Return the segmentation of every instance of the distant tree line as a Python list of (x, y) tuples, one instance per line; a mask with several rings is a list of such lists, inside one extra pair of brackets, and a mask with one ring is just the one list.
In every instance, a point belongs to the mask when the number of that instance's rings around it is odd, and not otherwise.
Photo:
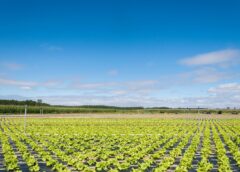
[(119, 107), (115, 106), (99, 105), (89, 105), (73, 106), (63, 106), (55, 105), (55, 107), (69, 107), (78, 108), (82, 108), (97, 109), (122, 109), (131, 110), (144, 109), (144, 107)]
[(11, 100), (0, 100), (0, 105), (16, 105), (21, 106), (21, 105), (36, 106), (50, 106), (50, 105), (46, 103), (42, 103), (41, 101), (25, 100), (26, 101)]

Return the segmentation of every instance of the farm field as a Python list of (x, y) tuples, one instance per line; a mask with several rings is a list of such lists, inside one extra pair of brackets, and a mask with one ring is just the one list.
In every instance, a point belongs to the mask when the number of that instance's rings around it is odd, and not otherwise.
[(159, 118), (56, 118), (28, 118), (26, 127), (24, 127), (24, 118), (7, 118), (2, 117), (0, 122), (0, 171), (96, 171), (154, 171), (158, 172), (165, 171), (175, 171), (179, 172), (190, 171), (196, 171), (200, 172), (209, 171), (220, 171), (224, 172), (233, 171), (240, 171), (240, 154), (239, 150), (240, 142), (240, 119), (226, 119), (222, 116), (218, 117), (214, 116), (195, 116), (191, 118), (187, 116), (177, 117), (175, 119), (173, 115), (169, 117)]

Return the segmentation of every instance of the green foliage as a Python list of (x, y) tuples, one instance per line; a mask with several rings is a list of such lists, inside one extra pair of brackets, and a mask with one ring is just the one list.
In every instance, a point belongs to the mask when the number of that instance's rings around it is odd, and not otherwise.
[[(231, 171), (231, 165), (226, 154), (227, 147), (240, 168), (240, 156), (239, 147), (240, 141), (238, 133), (240, 132), (240, 120), (186, 119), (101, 119), (43, 119), (29, 118), (26, 133), (23, 132), (23, 121), (21, 118), (1, 119), (0, 134), (0, 142), (3, 154), (5, 168), (9, 171), (20, 171), (19, 162), (19, 154), (27, 164), (29, 171), (34, 172), (42, 171), (39, 166), (39, 161), (44, 161), (49, 169), (53, 171), (65, 172), (72, 171), (84, 171), (88, 172), (101, 171), (131, 171), (140, 172), (149, 171), (164, 172), (170, 170), (174, 167), (177, 159), (180, 159), (180, 163), (174, 170), (177, 172), (186, 172), (192, 170), (193, 161), (196, 153), (201, 153), (201, 159), (195, 170), (199, 172), (207, 172), (212, 170), (214, 165), (209, 162), (210, 156), (216, 156), (218, 171)], [(18, 156), (15, 155), (18, 151)]]

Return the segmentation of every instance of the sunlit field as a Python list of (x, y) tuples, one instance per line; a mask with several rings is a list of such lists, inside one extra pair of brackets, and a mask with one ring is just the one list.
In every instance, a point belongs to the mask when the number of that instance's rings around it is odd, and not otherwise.
[(224, 119), (224, 117), (211, 116), (195, 116), (191, 118), (188, 116), (180, 116), (172, 115), (172, 116), (161, 118), (144, 118), (140, 119), (134, 118), (27, 118), (26, 122), (23, 118), (1, 118), (0, 143), (0, 171), (125, 171), (175, 171), (179, 172), (188, 171), (220, 171), (224, 172), (229, 171), (240, 171), (240, 154), (239, 150), (240, 138), (238, 134), (240, 131), (240, 119)]

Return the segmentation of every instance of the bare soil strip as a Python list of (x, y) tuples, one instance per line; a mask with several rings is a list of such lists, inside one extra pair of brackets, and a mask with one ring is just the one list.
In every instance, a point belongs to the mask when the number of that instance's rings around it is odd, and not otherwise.
[[(27, 114), (27, 117), (32, 118), (121, 118), (119, 119), (126, 118), (150, 118), (171, 119), (240, 119), (240, 115), (227, 114), (223, 114), (219, 115), (215, 114), (209, 115), (211, 114), (46, 114), (42, 115), (32, 114)], [(0, 117), (5, 118), (24, 118), (24, 115), (0, 115)]]

